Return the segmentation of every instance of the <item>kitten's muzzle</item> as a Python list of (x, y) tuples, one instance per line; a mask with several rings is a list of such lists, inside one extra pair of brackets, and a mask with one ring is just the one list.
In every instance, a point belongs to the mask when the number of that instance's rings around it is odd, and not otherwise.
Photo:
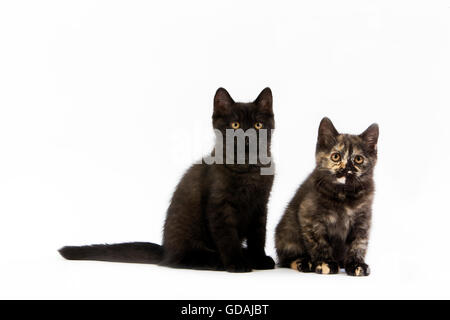
[(336, 172), (336, 177), (339, 178), (346, 177), (350, 177), (354, 175), (356, 171), (356, 168), (349, 162), (348, 162), (345, 168), (341, 170), (337, 173)]

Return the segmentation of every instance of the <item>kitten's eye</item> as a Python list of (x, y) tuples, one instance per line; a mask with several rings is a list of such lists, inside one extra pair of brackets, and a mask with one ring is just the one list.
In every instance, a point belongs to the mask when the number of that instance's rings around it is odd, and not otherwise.
[(232, 128), (235, 129), (239, 129), (240, 127), (240, 123), (238, 122), (232, 122), (231, 125)]
[(362, 156), (358, 155), (357, 154), (354, 158), (354, 162), (357, 164), (362, 164), (364, 162), (364, 158)]
[(341, 160), (341, 156), (340, 153), (336, 152), (332, 154), (331, 155), (331, 160), (335, 162), (339, 162)]
[(258, 123), (255, 123), (254, 127), (258, 130), (262, 128), (263, 126), (264, 125), (260, 122), (256, 122)]

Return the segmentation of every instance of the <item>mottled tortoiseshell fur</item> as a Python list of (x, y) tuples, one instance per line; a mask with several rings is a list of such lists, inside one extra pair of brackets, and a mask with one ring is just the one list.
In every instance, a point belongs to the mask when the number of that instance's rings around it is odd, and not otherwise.
[[(360, 135), (339, 134), (329, 119), (325, 117), (320, 123), (316, 154), (316, 168), (300, 187), (286, 209), (284, 214), (276, 229), (276, 246), (280, 267), (290, 267), (303, 272), (337, 273), (342, 266), (349, 275), (367, 275), (371, 272), (364, 260), (367, 248), (371, 217), (371, 208), (374, 190), (373, 173), (377, 158), (378, 127), (375, 123)], [(362, 156), (364, 160), (362, 164), (357, 164), (354, 157), (358, 155)], [(333, 161), (331, 155), (339, 152), (340, 161)]]

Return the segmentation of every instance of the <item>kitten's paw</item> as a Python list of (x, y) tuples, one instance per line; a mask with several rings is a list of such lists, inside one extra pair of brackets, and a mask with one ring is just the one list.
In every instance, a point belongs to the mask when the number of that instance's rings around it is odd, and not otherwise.
[(339, 271), (339, 266), (337, 262), (331, 261), (327, 261), (329, 262), (319, 262), (314, 265), (314, 271), (319, 274), (337, 274)]
[(290, 265), (292, 269), (302, 272), (311, 272), (313, 271), (312, 267), (313, 267), (312, 263), (309, 259), (305, 258), (301, 258), (294, 261)]
[(351, 263), (347, 263), (345, 267), (346, 273), (351, 276), (368, 276), (370, 273), (370, 269), (368, 265), (363, 262), (349, 262)]
[(252, 263), (252, 267), (255, 269), (259, 270), (274, 269), (275, 267), (275, 263), (273, 259), (269, 256), (264, 256), (257, 258), (253, 259)]
[(238, 273), (251, 272), (252, 270), (252, 268), (244, 261), (240, 261), (238, 262), (237, 262), (230, 264), (226, 267), (226, 271), (234, 273)]

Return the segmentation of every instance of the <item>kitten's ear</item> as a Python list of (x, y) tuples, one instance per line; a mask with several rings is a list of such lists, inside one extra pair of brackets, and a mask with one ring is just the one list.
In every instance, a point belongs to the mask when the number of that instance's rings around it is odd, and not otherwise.
[(338, 132), (329, 118), (325, 117), (321, 120), (319, 127), (318, 136), (318, 146), (325, 147), (329, 147), (335, 144), (336, 142), (336, 138), (339, 134)]
[(273, 101), (272, 92), (270, 88), (266, 86), (259, 95), (254, 102), (255, 103), (259, 105), (261, 109), (269, 113), (273, 113), (272, 108)]
[(221, 87), (222, 88), (217, 89), (217, 90), (214, 97), (214, 111), (219, 111), (225, 108), (227, 108), (234, 104), (234, 101), (230, 95), (227, 90)]
[(374, 123), (365, 130), (360, 136), (365, 142), (372, 150), (376, 151), (377, 147), (377, 143), (379, 134), (379, 129), (378, 124)]

